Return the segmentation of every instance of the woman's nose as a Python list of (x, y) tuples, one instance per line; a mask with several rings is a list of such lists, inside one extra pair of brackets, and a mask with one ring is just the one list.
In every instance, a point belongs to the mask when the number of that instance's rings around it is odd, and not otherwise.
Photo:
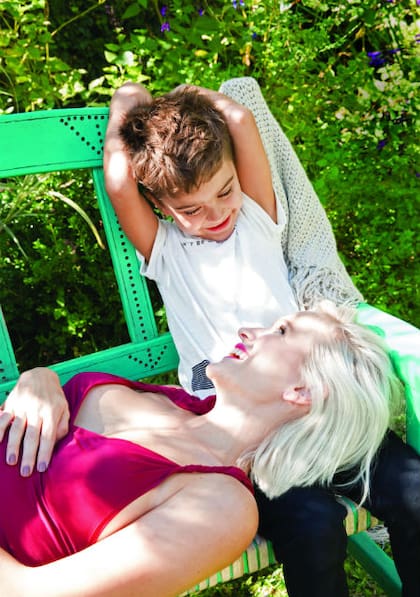
[(243, 342), (245, 343), (249, 338), (249, 329), (247, 328), (240, 328), (238, 331), (238, 335), (242, 341)]
[(243, 327), (238, 330), (238, 334), (244, 344), (254, 341), (258, 336), (260, 331), (259, 328), (249, 328)]

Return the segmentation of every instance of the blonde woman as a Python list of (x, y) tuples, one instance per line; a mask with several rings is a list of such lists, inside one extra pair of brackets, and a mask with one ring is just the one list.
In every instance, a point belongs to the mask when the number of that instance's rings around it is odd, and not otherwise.
[[(24, 478), (16, 467), (6, 465), (6, 442), (1, 443), (0, 468), (3, 501), (0, 518), (0, 583), (7, 597), (132, 596), (153, 597), (175, 595), (233, 561), (247, 546), (257, 530), (257, 510), (248, 473), (269, 496), (280, 495), (294, 485), (330, 484), (338, 471), (353, 469), (353, 481), (361, 481), (368, 492), (370, 465), (389, 424), (390, 406), (400, 389), (379, 338), (368, 330), (351, 322), (347, 310), (331, 311), (330, 307), (312, 312), (300, 312), (281, 319), (269, 328), (240, 328), (240, 341), (228, 357), (208, 366), (207, 373), (216, 388), (216, 396), (201, 401), (179, 388), (143, 384), (102, 373), (82, 373), (71, 379), (64, 388), (70, 411), (69, 431), (57, 444), (48, 469)], [(43, 369), (31, 373), (52, 386), (59, 382), (51, 371)]]

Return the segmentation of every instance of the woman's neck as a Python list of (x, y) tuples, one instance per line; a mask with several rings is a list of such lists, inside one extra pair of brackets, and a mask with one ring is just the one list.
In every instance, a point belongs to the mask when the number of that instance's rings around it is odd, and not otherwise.
[(263, 406), (260, 407), (254, 403), (249, 406), (245, 404), (243, 399), (235, 400), (226, 400), (219, 392), (215, 406), (208, 414), (189, 420), (189, 430), (200, 443), (204, 449), (208, 449), (217, 460), (224, 464), (235, 464), (242, 454), (256, 448), (262, 441), (282, 424), (296, 417), (296, 409), (291, 410), (289, 404), (280, 402), (276, 409), (275, 417), (272, 416), (272, 409), (268, 409)]
[(244, 451), (257, 444), (261, 441), (261, 433), (257, 433), (258, 424), (253, 427), (250, 424), (249, 419), (245, 414), (234, 407), (228, 407), (218, 408), (215, 406), (211, 412), (201, 416), (192, 418), (188, 422), (188, 427), (189, 431), (197, 442), (215, 458), (221, 465), (229, 465), (234, 464)]

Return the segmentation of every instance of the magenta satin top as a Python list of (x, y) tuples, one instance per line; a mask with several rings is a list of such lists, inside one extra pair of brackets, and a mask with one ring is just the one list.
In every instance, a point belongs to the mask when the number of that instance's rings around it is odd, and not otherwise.
[(121, 384), (136, 390), (163, 393), (178, 407), (197, 414), (205, 414), (214, 406), (215, 397), (202, 400), (190, 395), (181, 389), (135, 382), (109, 374), (99, 373), (80, 373), (65, 383), (64, 390), (71, 409), (69, 433), (57, 443), (48, 471), (41, 473), (35, 472), (29, 477), (25, 478), (20, 475), (18, 466), (10, 466), (5, 463), (6, 439), (0, 445), (0, 477), (1, 495), (0, 518), (0, 546), (25, 564), (32, 566), (44, 564), (79, 551), (94, 543), (104, 528), (114, 516), (135, 499), (157, 486), (172, 474), (201, 472), (228, 474), (239, 480), (252, 492), (252, 485), (245, 473), (239, 468), (232, 466), (179, 465), (155, 452), (127, 440), (106, 437), (76, 426), (74, 421), (81, 404), (87, 393), (94, 386), (113, 383)]

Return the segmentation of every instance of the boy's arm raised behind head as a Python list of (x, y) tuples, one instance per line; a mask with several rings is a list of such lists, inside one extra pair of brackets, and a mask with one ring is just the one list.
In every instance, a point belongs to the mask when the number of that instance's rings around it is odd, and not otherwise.
[[(218, 93), (222, 97), (214, 104), (223, 112), (233, 143), (235, 164), (242, 191), (261, 206), (275, 222), (277, 221), (276, 204), (269, 162), (252, 112), (247, 108)], [(225, 98), (229, 101), (229, 105), (225, 102)], [(224, 109), (218, 106), (225, 105)]]
[(104, 172), (106, 189), (110, 199), (124, 231), (129, 239), (147, 262), (150, 258), (158, 227), (158, 220), (150, 205), (139, 192), (132, 170), (129, 156), (120, 137), (119, 130), (125, 115), (135, 106), (147, 104), (152, 101), (152, 96), (142, 85), (133, 83), (126, 83), (114, 93), (111, 102), (109, 120), (105, 137), (104, 158)]

